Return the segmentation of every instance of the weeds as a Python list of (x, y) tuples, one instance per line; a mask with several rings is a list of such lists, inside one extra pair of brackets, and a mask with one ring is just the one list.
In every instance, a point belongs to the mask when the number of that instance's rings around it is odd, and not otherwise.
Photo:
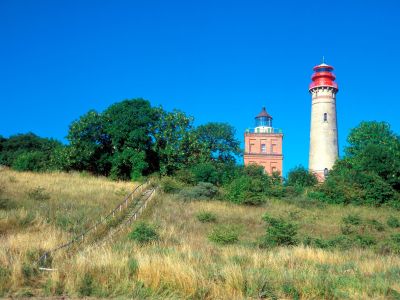
[(139, 244), (143, 244), (158, 240), (159, 236), (154, 227), (146, 223), (142, 222), (135, 226), (135, 227), (129, 235), (129, 238), (139, 243)]
[(284, 220), (271, 217), (267, 214), (263, 215), (263, 219), (268, 225), (266, 233), (260, 242), (260, 247), (283, 246), (281, 245), (289, 246), (296, 245), (298, 242), (296, 237), (297, 233), (297, 226), (291, 223)]
[(237, 228), (235, 228), (231, 226), (224, 225), (220, 225), (220, 226), (215, 227), (208, 236), (209, 240), (217, 244), (224, 245), (233, 244), (239, 241), (239, 234)]
[(397, 218), (393, 216), (390, 216), (387, 220), (387, 225), (392, 228), (400, 228), (400, 220)]
[(28, 191), (27, 195), (29, 199), (35, 200), (38, 201), (45, 201), (50, 199), (50, 194), (48, 194), (44, 188), (39, 186)]
[(214, 213), (205, 211), (201, 211), (203, 212), (199, 212), (196, 216), (199, 221), (203, 223), (207, 223), (216, 222), (217, 218), (217, 217)]

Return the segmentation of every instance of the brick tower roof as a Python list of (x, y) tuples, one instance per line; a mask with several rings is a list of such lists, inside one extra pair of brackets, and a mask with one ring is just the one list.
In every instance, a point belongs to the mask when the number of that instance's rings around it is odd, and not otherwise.
[(263, 117), (267, 117), (272, 119), (272, 116), (267, 113), (269, 112), (267, 112), (265, 107), (263, 107), (262, 110), (255, 118)]

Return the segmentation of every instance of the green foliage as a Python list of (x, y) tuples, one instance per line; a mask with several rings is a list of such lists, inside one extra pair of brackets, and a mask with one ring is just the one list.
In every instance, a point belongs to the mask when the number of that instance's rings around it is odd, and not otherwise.
[(60, 142), (52, 139), (42, 138), (32, 133), (28, 133), (26, 134), (19, 134), (11, 136), (7, 139), (1, 138), (0, 165), (5, 165), (21, 171), (43, 171), (52, 169), (52, 159), (54, 151), (62, 146)]
[(205, 211), (201, 211), (203, 212), (199, 212), (196, 216), (199, 221), (203, 223), (207, 223), (216, 222), (217, 218), (217, 217), (214, 213)]
[(161, 187), (164, 193), (178, 193), (183, 188), (183, 184), (179, 181), (171, 177), (163, 177), (161, 181)]
[(132, 257), (128, 259), (128, 268), (130, 276), (133, 276), (137, 274), (139, 267), (138, 261), (134, 258)]
[(86, 297), (92, 295), (92, 294), (94, 290), (94, 281), (93, 276), (89, 273), (85, 273), (81, 281), (79, 288), (79, 292), (80, 296)]
[(263, 175), (259, 178), (253, 178), (249, 176), (244, 175), (235, 179), (226, 187), (227, 199), (234, 203), (240, 204), (255, 205), (259, 205), (265, 202), (267, 189), (269, 186), (268, 178)]
[(206, 182), (210, 183), (215, 184), (219, 183), (220, 177), (216, 167), (213, 163), (209, 162), (203, 162), (205, 163), (201, 163), (197, 164), (191, 168), (191, 171), (193, 175), (196, 182)]
[(348, 158), (337, 163), (324, 183), (318, 189), (323, 195), (322, 199), (330, 203), (353, 204), (365, 204), (379, 206), (385, 203), (393, 200), (396, 196), (395, 192), (390, 185), (375, 173), (360, 172), (354, 167)]
[(193, 128), (193, 118), (180, 111), (176, 110), (172, 112), (166, 112), (161, 108), (159, 108), (154, 110), (157, 116), (158, 117), (153, 129), (155, 142), (153, 146), (153, 150), (158, 158), (159, 168), (161, 175), (170, 175), (180, 169), (187, 167), (191, 162), (199, 160), (200, 150), (198, 142), (194, 135)]
[(366, 248), (376, 244), (376, 242), (375, 238), (369, 235), (356, 235), (355, 239), (355, 243), (360, 247), (362, 248)]
[(287, 186), (302, 187), (310, 187), (315, 186), (318, 182), (318, 181), (314, 174), (311, 173), (302, 166), (298, 166), (289, 171), (288, 176), (286, 183)]
[(400, 228), (400, 220), (397, 218), (393, 216), (390, 216), (387, 220), (387, 225), (392, 228)]
[(38, 187), (32, 189), (28, 191), (27, 195), (30, 199), (38, 201), (45, 201), (50, 199), (50, 194), (46, 192), (46, 190), (42, 187), (38, 186)]
[(368, 223), (371, 226), (377, 231), (381, 232), (385, 230), (385, 226), (380, 222), (378, 220), (372, 219), (373, 220), (369, 220)]
[(42, 152), (38, 151), (33, 151), (35, 152), (24, 152), (22, 153), (14, 159), (12, 166), (12, 168), (18, 171), (41, 171), (46, 169), (46, 154)]
[(179, 194), (182, 199), (185, 200), (206, 200), (213, 199), (218, 193), (218, 188), (213, 185), (213, 184), (206, 182), (199, 182), (196, 186), (192, 187), (187, 187), (181, 190)]
[(297, 225), (292, 223), (288, 222), (281, 218), (279, 219), (271, 217), (267, 214), (264, 214), (263, 219), (268, 225), (266, 233), (259, 243), (261, 247), (286, 246), (296, 245), (298, 242), (296, 237), (297, 233)]
[(362, 224), (362, 220), (359, 215), (351, 214), (350, 214), (345, 217), (342, 218), (342, 220), (344, 224), (355, 225), (360, 225)]
[(148, 163), (145, 160), (145, 152), (136, 152), (134, 149), (128, 148), (119, 153), (115, 153), (111, 161), (112, 163), (111, 173), (110, 174), (112, 179), (127, 179), (138, 180), (142, 175), (144, 170), (148, 167)]
[(208, 236), (209, 240), (217, 244), (224, 245), (233, 244), (239, 241), (239, 234), (237, 228), (230, 226), (225, 225), (221, 225), (216, 227), (215, 227)]
[(400, 138), (390, 130), (390, 126), (386, 123), (382, 122), (363, 122), (357, 127), (352, 130), (348, 137), (349, 146), (345, 149), (346, 157), (342, 160), (337, 161), (324, 184), (317, 189), (322, 193), (321, 199), (330, 203), (357, 204), (365, 204), (377, 206), (387, 203), (396, 206), (399, 201), (400, 181)]
[(157, 241), (159, 238), (159, 236), (155, 229), (152, 225), (142, 222), (138, 224), (134, 228), (129, 235), (129, 238), (139, 243), (140, 244), (145, 244), (153, 241)]
[(211, 122), (200, 126), (196, 128), (195, 135), (197, 140), (206, 150), (207, 156), (208, 154), (207, 160), (214, 160), (222, 162), (227, 162), (234, 161), (235, 155), (239, 155), (241, 153), (240, 148), (240, 143), (235, 137), (235, 131), (234, 127), (226, 123), (221, 123)]
[(14, 209), (18, 207), (16, 202), (13, 200), (5, 198), (0, 197), (0, 210), (10, 210)]

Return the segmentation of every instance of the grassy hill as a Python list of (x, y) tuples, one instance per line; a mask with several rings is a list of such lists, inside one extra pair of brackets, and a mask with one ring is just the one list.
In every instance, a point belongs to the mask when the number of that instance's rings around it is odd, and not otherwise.
[[(178, 195), (159, 194), (140, 219), (155, 226), (160, 240), (149, 244), (141, 245), (130, 239), (128, 234), (122, 234), (116, 241), (88, 252), (83, 248), (70, 253), (64, 251), (54, 256), (51, 267), (58, 269), (50, 272), (40, 271), (33, 264), (41, 252), (56, 246), (93, 224), (101, 215), (105, 215), (134, 188), (135, 183), (115, 182), (82, 174), (49, 173), (45, 174), (21, 173), (3, 169), (0, 173), (0, 296), (50, 296), (57, 295), (106, 297), (117, 296), (139, 299), (311, 299), (398, 299), (400, 295), (400, 255), (394, 252), (397, 244), (393, 237), (400, 232), (394, 220), (400, 219), (399, 212), (386, 208), (328, 205), (301, 198), (271, 199), (261, 207), (235, 205), (224, 201), (182, 201)], [(297, 226), (296, 246), (260, 248), (259, 242), (265, 234), (267, 225), (262, 216), (266, 213), (272, 218), (281, 219)], [(200, 222), (199, 215), (206, 212), (213, 217), (209, 222)], [(227, 245), (220, 244), (231, 234), (239, 239)]]

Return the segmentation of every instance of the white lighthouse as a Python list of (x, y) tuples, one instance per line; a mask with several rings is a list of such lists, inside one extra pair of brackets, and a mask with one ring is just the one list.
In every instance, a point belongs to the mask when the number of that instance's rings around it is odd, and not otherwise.
[(338, 85), (334, 82), (336, 77), (332, 72), (333, 67), (323, 63), (313, 68), (314, 72), (312, 76), (312, 82), (309, 87), (309, 91), (312, 96), (311, 123), (310, 138), (309, 161), (309, 171), (315, 174), (320, 182), (324, 181), (329, 171), (333, 166), (338, 157), (338, 134), (337, 125), (336, 102), (336, 95), (338, 91)]

